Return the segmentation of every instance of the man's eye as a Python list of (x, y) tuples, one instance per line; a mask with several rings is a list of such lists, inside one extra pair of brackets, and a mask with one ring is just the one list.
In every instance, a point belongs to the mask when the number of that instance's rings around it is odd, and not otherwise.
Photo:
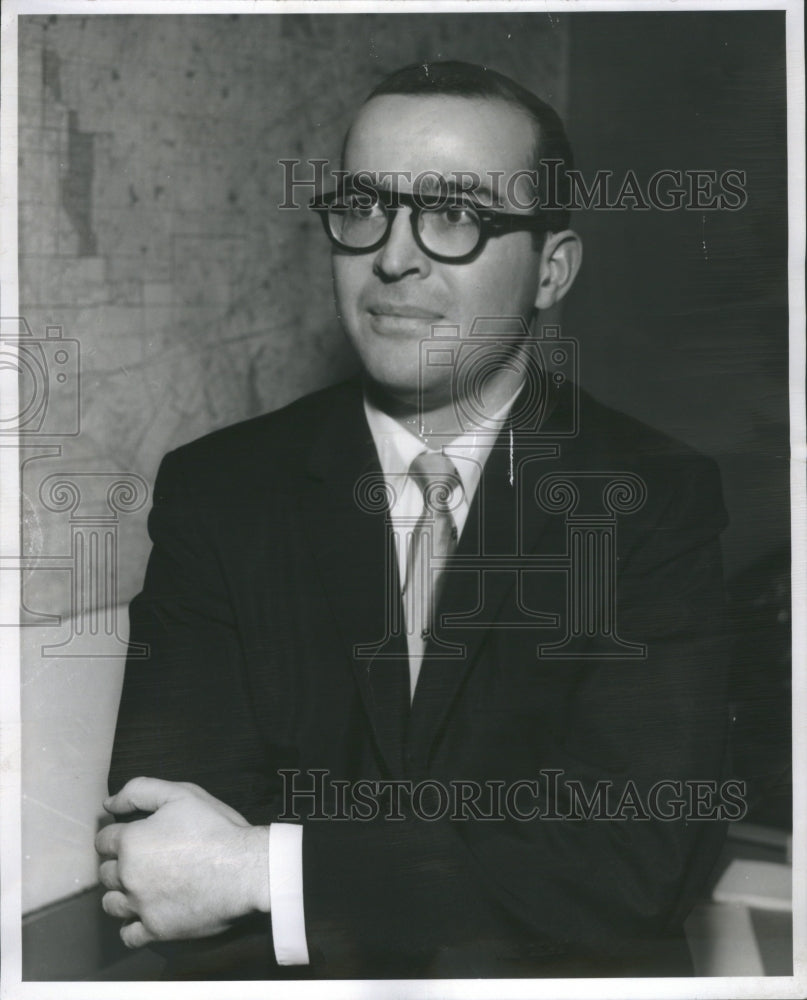
[(443, 222), (452, 227), (458, 227), (466, 225), (476, 225), (476, 216), (474, 212), (462, 206), (448, 206), (442, 210), (441, 214)]
[(378, 219), (383, 217), (385, 213), (382, 205), (378, 199), (372, 200), (367, 196), (358, 194), (350, 196), (347, 207), (350, 215), (353, 219), (361, 221)]

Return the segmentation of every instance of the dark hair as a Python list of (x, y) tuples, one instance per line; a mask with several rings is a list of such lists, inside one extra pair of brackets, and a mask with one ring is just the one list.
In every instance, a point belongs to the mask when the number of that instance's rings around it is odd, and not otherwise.
[[(556, 172), (557, 183), (553, 195), (555, 204), (566, 206), (569, 202), (569, 185), (567, 171), (573, 168), (573, 155), (562, 121), (554, 109), (531, 92), (505, 75), (484, 66), (459, 61), (420, 62), (407, 66), (389, 75), (371, 92), (366, 101), (385, 95), (451, 95), (471, 98), (478, 97), (503, 100), (524, 112), (535, 125), (536, 137), (531, 168), (537, 170), (539, 179), (544, 179), (541, 160), (557, 160), (562, 161)], [(557, 232), (569, 227), (569, 212), (567, 208), (547, 210), (549, 229)], [(539, 196), (542, 200), (547, 194), (539, 183)]]

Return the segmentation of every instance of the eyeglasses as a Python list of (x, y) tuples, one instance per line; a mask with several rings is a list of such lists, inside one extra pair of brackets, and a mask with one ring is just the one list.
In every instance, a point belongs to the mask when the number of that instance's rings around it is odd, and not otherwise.
[(545, 213), (531, 215), (499, 212), (479, 207), (459, 198), (448, 201), (421, 195), (417, 197), (395, 191), (362, 188), (361, 192), (337, 192), (314, 200), (309, 207), (320, 215), (326, 234), (334, 245), (346, 253), (363, 254), (377, 250), (385, 244), (390, 234), (396, 211), (403, 206), (411, 209), (410, 219), (413, 236), (420, 249), (431, 258), (439, 262), (460, 263), (468, 262), (480, 253), (488, 240), (511, 232), (527, 230), (536, 231), (549, 230)]

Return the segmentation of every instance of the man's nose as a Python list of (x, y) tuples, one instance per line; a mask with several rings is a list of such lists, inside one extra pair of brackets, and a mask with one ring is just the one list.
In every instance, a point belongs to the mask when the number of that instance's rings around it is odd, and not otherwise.
[(412, 209), (401, 207), (394, 211), (393, 219), (388, 239), (377, 253), (374, 263), (374, 271), (380, 277), (394, 280), (410, 275), (425, 277), (431, 270), (431, 259), (425, 254), (414, 239), (411, 217)]

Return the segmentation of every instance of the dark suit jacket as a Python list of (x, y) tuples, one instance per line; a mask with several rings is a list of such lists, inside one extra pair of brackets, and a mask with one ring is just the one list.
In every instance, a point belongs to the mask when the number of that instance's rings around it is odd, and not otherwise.
[[(644, 796), (657, 781), (720, 780), (724, 772), (726, 705), (719, 534), (725, 523), (718, 472), (712, 461), (581, 394), (578, 433), (568, 437), (575, 396), (563, 394), (539, 428), (512, 425), (514, 481), (511, 486), (509, 426), (490, 456), (456, 555), (510, 558), (447, 573), (441, 601), (441, 637), (462, 647), (461, 657), (445, 659), (429, 644), (410, 713), (404, 636), (389, 633), (389, 614), (400, 610), (386, 511), (363, 477), (381, 472), (363, 412), (358, 380), (307, 397), (280, 411), (219, 431), (167, 455), (158, 474), (149, 526), (154, 545), (143, 589), (131, 605), (131, 640), (149, 645), (150, 655), (127, 664), (110, 779), (112, 791), (137, 774), (196, 782), (258, 824), (284, 813), (282, 769), (328, 770), (330, 779), (393, 778), (514, 782), (561, 770), (559, 790), (544, 803), (566, 813), (566, 782), (611, 780), (618, 795), (630, 781)], [(430, 823), (406, 810), (404, 820), (346, 821), (304, 818), (304, 894), (310, 968), (277, 969), (266, 917), (247, 920), (223, 938), (174, 949), (174, 975), (198, 978), (639, 975), (673, 975), (691, 972), (680, 926), (715, 859), (724, 825), (714, 819), (438, 820)], [(587, 658), (601, 640), (583, 635), (570, 658), (538, 657), (537, 648), (564, 640), (577, 606), (565, 560), (573, 528), (602, 533), (602, 486), (602, 473), (631, 473), (647, 492), (640, 509), (615, 518), (616, 619), (620, 640), (646, 646), (644, 658)], [(535, 498), (538, 482), (552, 472), (584, 485), (576, 508), (548, 513)], [(554, 567), (515, 574), (512, 560), (534, 555), (559, 556)], [(384, 656), (357, 658), (354, 647), (385, 638)], [(606, 541), (588, 559), (608, 558)], [(467, 616), (452, 625), (448, 613)]]

